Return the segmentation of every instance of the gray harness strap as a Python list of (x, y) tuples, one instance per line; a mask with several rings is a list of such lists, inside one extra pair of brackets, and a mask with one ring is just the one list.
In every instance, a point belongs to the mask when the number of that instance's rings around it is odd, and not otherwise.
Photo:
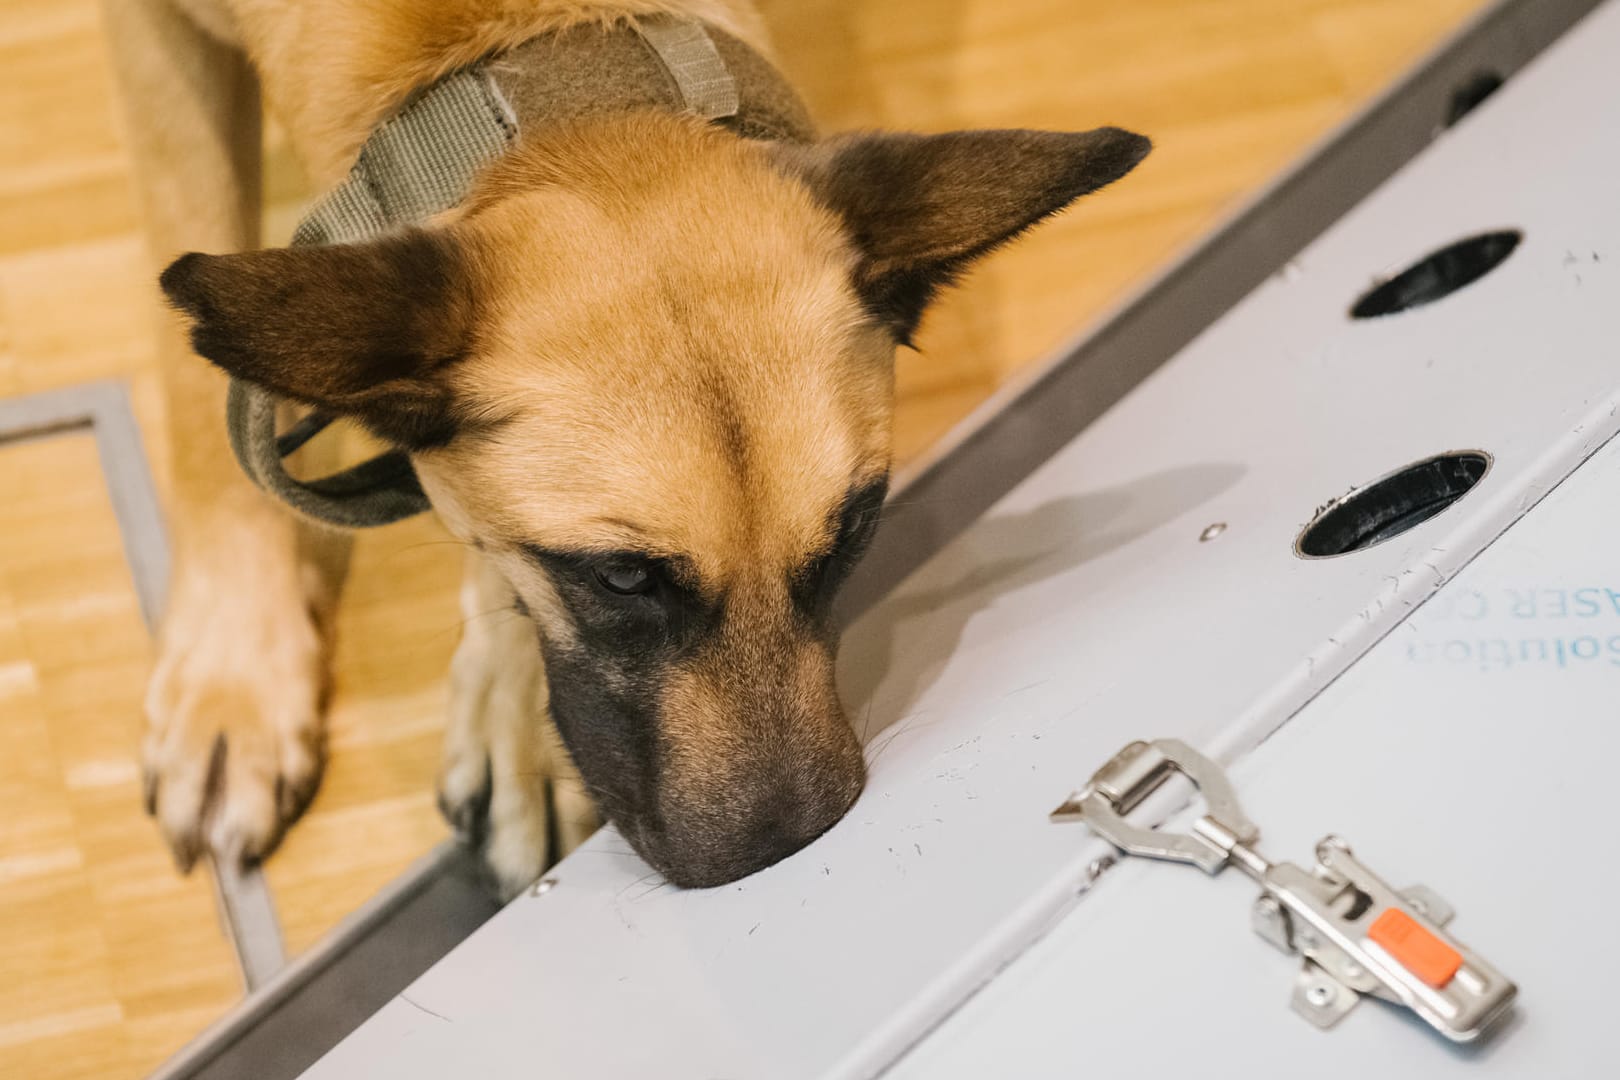
[(636, 24), (636, 29), (668, 69), (688, 110), (709, 120), (717, 120), (733, 116), (738, 112), (740, 103), (735, 80), (721, 58), (713, 41), (699, 22), (670, 17), (643, 19)]
[[(342, 243), (370, 239), (398, 225), (426, 219), (459, 203), (482, 168), (505, 153), (518, 132), (518, 119), (484, 64), (443, 78), (370, 135), (346, 181), (321, 199), (296, 227), (292, 245)], [(300, 482), (287, 473), (283, 460), (330, 423), (332, 418), (316, 412), (279, 438), (276, 431), (277, 398), (258, 387), (232, 379), (227, 401), (227, 424), (231, 445), (243, 470), (261, 488), (304, 515), (330, 525), (353, 528), (387, 524), (431, 509), (407, 453), (392, 450), (332, 476)], [(663, 64), (678, 96), (677, 106), (714, 121), (737, 116), (740, 99), (735, 79), (701, 22), (670, 16), (638, 19), (632, 27)]]
[(518, 129), (516, 120), (488, 76), (478, 69), (451, 74), (420, 95), (399, 114), (379, 127), (367, 140), (347, 180), (320, 200), (296, 227), (291, 245), (340, 243), (372, 238), (398, 223), (423, 220), (458, 203), (482, 167), (502, 155)]

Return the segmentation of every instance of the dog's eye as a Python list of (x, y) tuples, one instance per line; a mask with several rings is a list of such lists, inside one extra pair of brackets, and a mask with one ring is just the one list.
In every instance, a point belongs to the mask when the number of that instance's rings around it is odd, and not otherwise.
[(638, 595), (650, 592), (656, 586), (652, 573), (646, 567), (632, 565), (618, 564), (595, 568), (596, 580), (608, 591), (621, 595)]

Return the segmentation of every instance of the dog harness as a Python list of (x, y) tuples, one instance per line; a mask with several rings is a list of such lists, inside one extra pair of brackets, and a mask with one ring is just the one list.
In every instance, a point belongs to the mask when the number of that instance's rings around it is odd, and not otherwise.
[[(498, 56), (447, 76), (419, 93), (369, 137), (347, 179), (316, 203), (295, 229), (292, 246), (363, 241), (454, 207), (463, 198), (482, 168), (503, 155), (525, 126), (639, 108), (666, 108), (697, 114), (746, 138), (808, 140), (813, 134), (805, 107), (770, 62), (736, 38), (691, 19), (662, 15), (636, 19), (610, 29), (590, 24), (536, 38)], [(229, 438), (238, 461), (255, 484), (305, 516), (349, 529), (387, 524), (431, 508), (406, 451), (392, 450), (328, 477), (305, 481), (292, 478), (282, 462), (335, 419), (319, 410), (304, 417), (283, 434), (276, 433), (277, 397), (260, 388), (233, 378), (226, 403)]]

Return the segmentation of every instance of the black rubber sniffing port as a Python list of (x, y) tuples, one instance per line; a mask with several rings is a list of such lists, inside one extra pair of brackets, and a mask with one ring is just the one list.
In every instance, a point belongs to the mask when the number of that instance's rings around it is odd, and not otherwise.
[(1363, 319), (1387, 316), (1437, 301), (1485, 276), (1508, 258), (1523, 239), (1523, 234), (1517, 230), (1502, 230), (1478, 235), (1450, 245), (1425, 257), (1396, 276), (1374, 287), (1357, 301), (1349, 313), (1353, 319)]
[(1416, 462), (1326, 505), (1301, 533), (1296, 544), (1297, 554), (1311, 558), (1324, 558), (1361, 551), (1399, 535), (1441, 513), (1474, 487), (1489, 471), (1491, 458), (1480, 450), (1448, 453)]

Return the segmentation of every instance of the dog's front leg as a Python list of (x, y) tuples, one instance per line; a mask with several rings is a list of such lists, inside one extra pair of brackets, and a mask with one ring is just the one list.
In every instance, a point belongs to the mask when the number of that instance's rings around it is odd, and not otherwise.
[[(193, 354), (173, 318), (162, 318), (158, 346), (167, 404), (174, 572), (147, 702), (148, 725), (143, 747), (147, 801), (183, 869), (207, 849), (224, 858), (254, 859), (267, 853), (312, 796), (320, 775), (323, 746), (322, 710), (327, 678), (327, 622), (347, 558), (344, 540), (310, 530), (253, 488), (233, 462), (223, 422), (226, 379)], [(102, 9), (155, 266), (188, 249), (227, 253), (256, 246), (258, 236), (260, 131), (258, 90), (250, 66), (240, 52), (210, 37), (167, 0), (109, 0)]]
[(439, 792), (441, 810), (466, 842), (480, 844), (503, 898), (515, 895), (597, 828), (596, 813), (550, 719), (544, 666), (534, 623), (516, 610), (514, 590), (488, 561), (473, 551), (469, 556), (461, 597), (465, 629), (452, 663), (450, 712)]

